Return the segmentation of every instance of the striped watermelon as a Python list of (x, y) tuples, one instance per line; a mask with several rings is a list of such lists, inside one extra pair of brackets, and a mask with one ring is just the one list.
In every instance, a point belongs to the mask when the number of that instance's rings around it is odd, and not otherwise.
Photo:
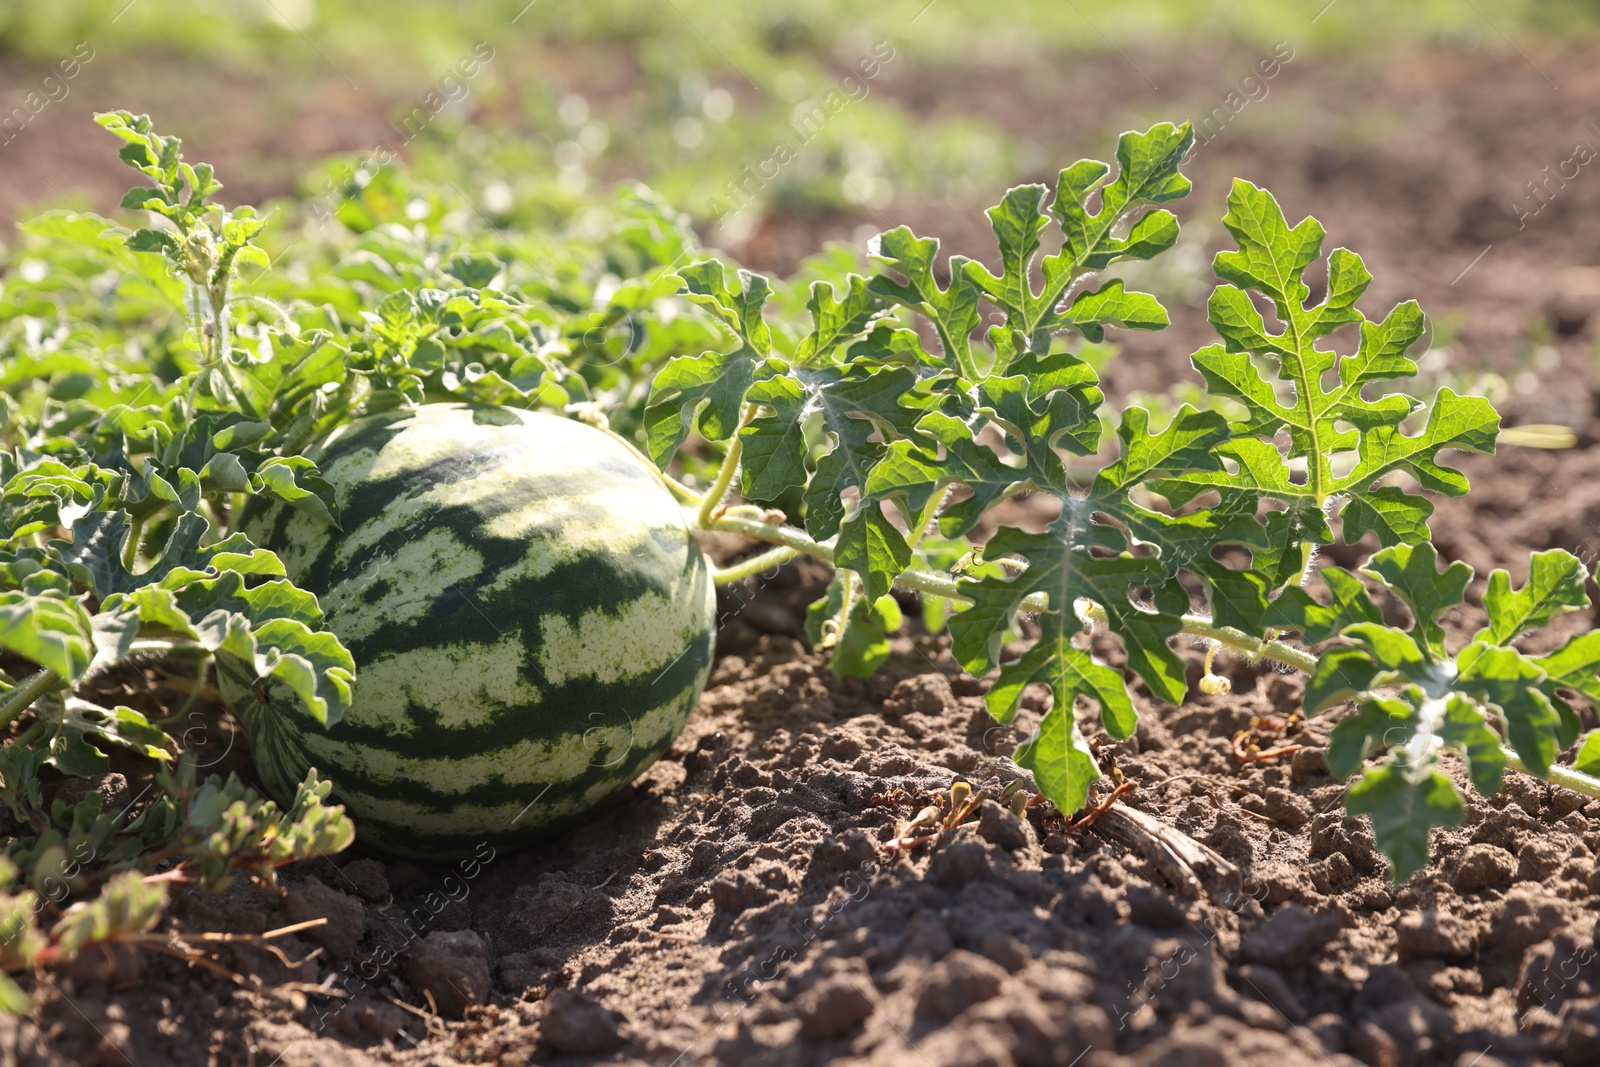
[(284, 803), (311, 766), (330, 779), (366, 843), (388, 854), (455, 859), (481, 846), (514, 846), (558, 828), (627, 784), (667, 749), (694, 708), (713, 660), (715, 597), (709, 569), (677, 501), (651, 468), (616, 440), (591, 426), (551, 415), (463, 404), (432, 404), (365, 418), (338, 429), (313, 456), (334, 488), (343, 530), (281, 504), (245, 509), (239, 525), (257, 544), (277, 552), (295, 582), (315, 595), (358, 666), (354, 703), (341, 722), (325, 729), (279, 684), (258, 685), (241, 661), (218, 661), (221, 689), (244, 723), (260, 778), (267, 791)]

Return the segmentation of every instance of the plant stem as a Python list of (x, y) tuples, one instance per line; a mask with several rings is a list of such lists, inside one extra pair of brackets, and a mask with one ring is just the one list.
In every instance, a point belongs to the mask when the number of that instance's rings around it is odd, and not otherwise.
[(846, 570), (841, 575), (841, 586), (840, 609), (837, 618), (837, 629), (833, 636), (835, 642), (843, 637), (849, 627), (851, 610), (852, 612), (856, 577), (853, 572)]
[(699, 524), (702, 529), (740, 534), (752, 539), (790, 547), (800, 554), (806, 554), (830, 563), (833, 559), (833, 545), (818, 542), (802, 531), (792, 527), (769, 523), (756, 519), (726, 513), (713, 519)]
[(1502, 752), (1510, 768), (1524, 772), (1587, 796), (1600, 799), (1600, 780), (1569, 767), (1552, 763), (1547, 774), (1541, 775), (1530, 772), (1513, 750), (1503, 746)]
[(929, 530), (943, 505), (950, 495), (951, 490), (947, 489), (931, 497), (928, 503), (916, 520), (916, 524), (909, 532), (907, 538), (907, 546), (914, 549)]
[(30, 744), (45, 732), (49, 724), (46, 719), (38, 719), (11, 742), (19, 747), (24, 747)]
[(64, 686), (63, 680), (54, 671), (42, 669), (5, 694), (4, 698), (0, 702), (0, 728), (7, 726), (19, 715), (41, 697), (58, 688)]
[(135, 514), (130, 520), (128, 536), (123, 549), (121, 562), (125, 568), (131, 572), (137, 565), (139, 545), (146, 519)]
[(740, 431), (753, 417), (756, 405), (747, 405), (728, 443), (728, 447), (714, 483), (701, 500), (698, 516), (698, 526), (708, 527), (715, 509), (726, 497), (740, 466), (743, 446)]
[[(1182, 633), (1215, 642), (1251, 659), (1267, 658), (1308, 674), (1315, 670), (1317, 660), (1314, 655), (1276, 640), (1264, 640), (1233, 628), (1218, 626), (1208, 619), (1195, 615), (1184, 615), (1182, 619)], [(800, 530), (727, 514), (703, 524), (706, 528), (741, 534), (750, 538), (783, 545), (799, 553), (813, 556), (832, 563), (833, 546), (817, 542)], [(913, 570), (898, 576), (894, 583), (903, 588), (968, 604), (973, 601), (961, 592), (959, 583), (947, 577)], [(1051, 609), (1045, 594), (1034, 594), (1021, 601), (1021, 611), (1040, 612)], [(1103, 625), (1107, 622), (1103, 609), (1095, 604), (1085, 612), (1097, 623)]]
[(785, 545), (779, 545), (750, 559), (742, 561), (729, 567), (718, 569), (713, 572), (713, 582), (718, 585), (729, 584), (740, 581), (786, 562), (800, 554), (798, 550)]
[[(1208, 619), (1195, 615), (1185, 614), (1182, 618), (1182, 630), (1184, 634), (1213, 641), (1253, 660), (1263, 658), (1277, 662), (1306, 674), (1315, 672), (1318, 661), (1314, 654), (1287, 644), (1279, 640), (1264, 640), (1234, 628), (1218, 626)], [(1092, 605), (1087, 613), (1098, 623), (1105, 623), (1105, 612), (1099, 605)]]

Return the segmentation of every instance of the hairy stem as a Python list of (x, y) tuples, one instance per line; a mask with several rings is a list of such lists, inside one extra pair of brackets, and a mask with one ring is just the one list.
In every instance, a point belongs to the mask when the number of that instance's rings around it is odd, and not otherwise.
[(1513, 750), (1502, 745), (1502, 752), (1510, 768), (1532, 775), (1587, 796), (1600, 799), (1600, 780), (1569, 767), (1552, 763), (1547, 774), (1539, 775), (1529, 771)]
[(847, 570), (842, 573), (840, 604), (840, 609), (837, 618), (837, 628), (832, 636), (832, 643), (837, 643), (849, 628), (850, 616), (853, 607), (854, 595), (856, 587), (856, 574)]
[(944, 491), (933, 495), (910, 530), (906, 540), (909, 547), (914, 549), (920, 541), (929, 531), (940, 510), (952, 491), (948, 488)]
[(743, 447), (740, 431), (753, 417), (756, 409), (755, 405), (747, 405), (728, 443), (728, 448), (713, 485), (701, 500), (698, 516), (698, 525), (705, 528), (709, 525), (714, 511), (726, 497), (739, 470)]
[(4, 698), (0, 702), (0, 728), (7, 726), (19, 715), (41, 697), (65, 685), (60, 676), (48, 669), (42, 669), (5, 694)]
[(799, 555), (799, 551), (786, 545), (779, 545), (750, 559), (739, 562), (729, 567), (715, 570), (713, 574), (713, 583), (721, 585), (740, 581), (782, 564)]
[(132, 515), (130, 519), (129, 530), (126, 542), (123, 549), (121, 562), (127, 570), (133, 571), (137, 565), (139, 545), (141, 540), (146, 519), (138, 515)]

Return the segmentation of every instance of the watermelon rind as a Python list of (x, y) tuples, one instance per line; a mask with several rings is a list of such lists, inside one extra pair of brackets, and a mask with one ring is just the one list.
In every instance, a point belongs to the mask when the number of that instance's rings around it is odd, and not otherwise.
[(285, 803), (310, 767), (334, 782), (334, 799), (347, 807), (364, 846), (390, 855), (446, 860), (524, 844), (561, 829), (631, 782), (670, 746), (698, 702), (713, 660), (716, 600), (710, 570), (681, 506), (654, 469), (618, 440), (584, 423), (543, 413), (463, 404), (432, 404), (365, 417), (340, 428), (310, 454), (333, 489), (341, 527), (280, 503), (249, 505), (238, 525), (254, 543), (277, 552), (294, 582), (318, 597), (329, 627), (349, 647), (357, 667), (354, 701), (341, 720), (324, 728), (282, 683), (258, 680), (254, 665), (219, 655), (219, 687), (245, 726), (258, 776), (267, 793)]

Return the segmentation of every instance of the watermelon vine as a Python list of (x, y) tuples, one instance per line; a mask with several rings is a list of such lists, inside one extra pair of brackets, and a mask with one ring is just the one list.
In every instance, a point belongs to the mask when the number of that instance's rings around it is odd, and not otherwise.
[[(1192, 355), (1209, 399), (1162, 413), (1109, 407), (1093, 365), (1110, 330), (1161, 330), (1168, 312), (1114, 272), (1172, 248), (1192, 130), (1168, 123), (1121, 136), (1114, 163), (1078, 161), (1053, 184), (1012, 188), (987, 214), (998, 248), (987, 266), (898, 227), (872, 240), (870, 270), (834, 255), (811, 264), (809, 284), (774, 281), (705, 255), (684, 218), (640, 186), (544, 230), (497, 229), (390, 167), (350, 172), (335, 236), (304, 231), (270, 254), (267, 216), (214, 203), (220, 183), (139, 115), (100, 116), (143, 182), (122, 201), (146, 226), (57, 211), (26, 225), (22, 251), (47, 269), (9, 273), (0, 318), (0, 669), (0, 798), (15, 829), (0, 869), (0, 971), (12, 972), (151, 928), (171, 880), (210, 884), (345, 847), (361, 831), (376, 847), (464, 850), (552, 827), (630, 779), (681, 729), (711, 662), (709, 582), (734, 583), (806, 554), (836, 568), (808, 628), (839, 674), (871, 674), (903, 619), (894, 587), (920, 594), (927, 629), (946, 630), (958, 665), (987, 679), (990, 713), (1009, 724), (1028, 685), (1048, 686), (1051, 704), (1016, 757), (1063, 813), (1082, 807), (1100, 770), (1076, 713), (1083, 697), (1113, 739), (1137, 728), (1129, 674), (1158, 702), (1181, 703), (1189, 688), (1175, 638), (1207, 644), (1205, 692), (1227, 691), (1210, 666), (1218, 650), (1304, 672), (1308, 714), (1356, 706), (1333, 730), (1329, 768), (1356, 781), (1346, 794), (1403, 880), (1426, 863), (1430, 830), (1463, 818), (1446, 753), (1463, 757), (1472, 787), (1492, 794), (1509, 768), (1600, 798), (1600, 733), (1584, 737), (1572, 700), (1600, 701), (1600, 633), (1578, 634), (1543, 656), (1524, 651), (1524, 638), (1587, 604), (1585, 566), (1561, 550), (1536, 554), (1521, 589), (1502, 571), (1488, 577), (1485, 628), (1452, 650), (1438, 616), (1464, 601), (1471, 569), (1440, 565), (1429, 537), (1430, 497), (1468, 491), (1445, 452), (1493, 452), (1500, 417), (1482, 397), (1401, 392), (1424, 321), (1414, 301), (1369, 320), (1357, 306), (1371, 278), (1353, 251), (1329, 252), (1314, 218), (1292, 225), (1270, 193), (1237, 180), (1223, 222), (1237, 247), (1217, 255), (1209, 315), (1219, 340)], [(188, 716), (216, 678), (249, 733), (266, 798), (238, 778), (203, 774)], [(613, 568), (592, 588), (562, 587), (564, 616), (534, 612), (531, 580), (560, 566), (557, 504), (603, 532), (571, 550)], [(420, 682), (384, 682), (385, 653), (425, 647), (477, 704), (427, 707)], [(99, 790), (67, 803), (60, 782), (118, 770), (145, 777), (152, 797), (112, 811)], [(387, 748), (361, 699), (364, 678), (421, 708)], [(711, 573), (689, 535), (736, 534), (771, 547)], [(561, 463), (592, 451), (634, 496), (606, 510), (606, 486)], [(1357, 571), (1318, 565), (1319, 549), (1372, 536), (1380, 547)], [(497, 448), (494, 470), (528, 488), (492, 495), (462, 479)], [(468, 606), (481, 617), (434, 641), (417, 620)], [(555, 693), (573, 708), (577, 684), (595, 711), (530, 728)], [(609, 642), (651, 662), (647, 681), (597, 652)], [(427, 573), (438, 587), (413, 605), (390, 579)], [(448, 527), (456, 572), (416, 547)], [(1114, 635), (1124, 667), (1094, 657), (1087, 632)], [(495, 641), (515, 663), (491, 679), (476, 656)], [(1379, 589), (1408, 606), (1408, 628), (1384, 623)], [(1053, 516), (1039, 532), (1018, 524), (1022, 496)], [(625, 635), (612, 622), (647, 602), (661, 604)], [(0, 978), (0, 1007), (26, 1007), (15, 984)], [(644, 577), (631, 544), (665, 552)], [(1351, 327), (1355, 351), (1336, 356), (1327, 338)], [(45, 893), (56, 882), (98, 903)], [(399, 802), (402, 782), (432, 799)]]
[[(1465, 804), (1440, 763), (1445, 749), (1466, 757), (1473, 786), (1490, 795), (1509, 766), (1600, 797), (1600, 733), (1589, 735), (1571, 768), (1553, 762), (1582, 729), (1564, 694), (1597, 697), (1598, 633), (1572, 637), (1551, 656), (1528, 656), (1514, 642), (1587, 602), (1585, 566), (1564, 550), (1534, 555), (1529, 586), (1514, 592), (1504, 571), (1489, 577), (1489, 627), (1452, 656), (1435, 616), (1461, 601), (1472, 571), (1461, 563), (1437, 575), (1426, 495), (1463, 495), (1468, 481), (1439, 458), (1445, 450), (1492, 453), (1500, 417), (1486, 400), (1441, 389), (1427, 401), (1380, 387), (1416, 375), (1407, 351), (1423, 336), (1422, 310), (1411, 300), (1372, 322), (1355, 305), (1372, 279), (1356, 254), (1340, 247), (1325, 258), (1325, 296), (1313, 303), (1305, 272), (1322, 259), (1323, 227), (1313, 218), (1291, 225), (1270, 193), (1237, 179), (1223, 221), (1239, 248), (1218, 254), (1208, 316), (1220, 339), (1191, 357), (1210, 393), (1243, 414), (1179, 406), (1163, 428), (1141, 407), (1106, 413), (1095, 375), (1074, 347), (1101, 341), (1107, 327), (1160, 329), (1168, 318), (1154, 298), (1091, 276), (1123, 260), (1150, 258), (1173, 245), (1178, 226), (1162, 205), (1189, 191), (1178, 165), (1192, 142), (1188, 127), (1161, 125), (1121, 137), (1115, 167), (1087, 160), (1061, 171), (1053, 196), (1041, 185), (1017, 187), (989, 212), (1002, 273), (954, 255), (940, 287), (935, 242), (895, 229), (873, 243), (883, 274), (812, 284), (809, 328), (780, 356), (760, 311), (772, 287), (766, 278), (740, 271), (736, 290), (713, 260), (681, 272), (691, 298), (716, 309), (738, 347), (674, 360), (656, 378), (645, 420), (654, 459), (665, 464), (691, 429), (728, 446), (723, 470), (699, 511), (702, 524), (828, 560), (839, 569), (827, 632), (841, 673), (871, 672), (883, 643), (840, 636), (882, 628), (874, 614), (893, 584), (954, 604), (947, 623), (958, 662), (976, 676), (998, 667), (986, 700), (996, 720), (1011, 722), (1028, 683), (1048, 684), (1053, 702), (1016, 757), (1064, 812), (1081, 808), (1100, 772), (1074, 711), (1079, 696), (1092, 701), (1112, 738), (1130, 737), (1137, 719), (1123, 673), (1093, 658), (1080, 634), (1101, 627), (1118, 637), (1129, 669), (1158, 701), (1181, 703), (1188, 687), (1171, 639), (1183, 634), (1209, 644), (1204, 692), (1227, 690), (1209, 667), (1218, 648), (1306, 672), (1308, 714), (1356, 701), (1360, 712), (1336, 727), (1329, 768), (1346, 778), (1383, 752), (1347, 794), (1347, 811), (1372, 817), (1377, 842), (1402, 881), (1426, 863), (1430, 829), (1460, 823)], [(1362, 572), (1412, 608), (1412, 630), (1386, 627), (1360, 577), (1314, 564), (1319, 548), (1374, 535), (1381, 548)], [(735, 464), (745, 497), (760, 500), (803, 486), (803, 527), (776, 526), (754, 509), (720, 503)], [(1022, 493), (1055, 497), (1060, 514), (1041, 534), (1007, 524), (1006, 502)], [(967, 552), (961, 574), (938, 574), (939, 544), (968, 535), (988, 516), (999, 529)], [(1037, 618), (1038, 639), (1017, 657), (1001, 661), (1001, 645), (1024, 610)], [(1343, 358), (1316, 343), (1346, 325), (1358, 328), (1357, 350)], [(1065, 457), (1094, 455), (1104, 447), (1112, 458), (1077, 485)], [(1284, 640), (1286, 632), (1332, 646), (1319, 657)], [(1042, 255), (1042, 234), (1054, 222), (1060, 250)], [(1268, 325), (1251, 294), (1273, 307), (1278, 329)], [(999, 319), (976, 339), (986, 303)], [(1320, 583), (1334, 595), (1328, 607), (1307, 590)]]

